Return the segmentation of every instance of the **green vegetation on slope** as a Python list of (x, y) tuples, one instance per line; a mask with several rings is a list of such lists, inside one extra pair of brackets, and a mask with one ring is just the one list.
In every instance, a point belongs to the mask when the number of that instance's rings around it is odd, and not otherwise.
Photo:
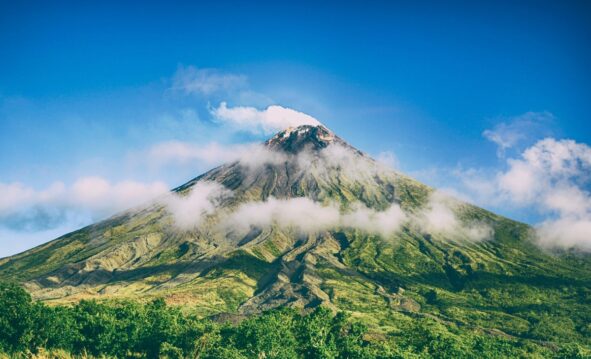
[(0, 352), (15, 357), (44, 357), (93, 356), (125, 358), (273, 358), (470, 358), (477, 356), (493, 358), (522, 357), (587, 358), (591, 352), (578, 344), (551, 346), (447, 326), (428, 318), (414, 320), (402, 331), (395, 333), (374, 333), (361, 323), (340, 312), (336, 314), (322, 306), (304, 315), (287, 307), (247, 318), (229, 316), (235, 323), (202, 319), (177, 307), (168, 307), (161, 298), (146, 304), (130, 301), (101, 303), (94, 301), (81, 301), (75, 305), (50, 307), (38, 302), (33, 302), (28, 294), (17, 285), (0, 283)]

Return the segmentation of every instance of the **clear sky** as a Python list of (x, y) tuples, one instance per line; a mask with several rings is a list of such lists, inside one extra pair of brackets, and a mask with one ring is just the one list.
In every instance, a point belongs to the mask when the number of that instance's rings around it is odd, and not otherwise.
[[(272, 131), (260, 126), (254, 131), (219, 115), (219, 109), (250, 108), (260, 120), (270, 104), (311, 115), (357, 148), (385, 160), (403, 172), (497, 212), (536, 225), (573, 218), (583, 228), (590, 223), (591, 201), (589, 194), (591, 126), (591, 2), (585, 1), (440, 1), (328, 2), (257, 2), (186, 2), (97, 2), (90, 4), (59, 2), (0, 2), (0, 243), (0, 256), (15, 253), (101, 218), (160, 191), (180, 184), (223, 160), (218, 147), (265, 139)], [(549, 161), (539, 166), (539, 157), (566, 153), (569, 166), (556, 173)], [(580, 204), (575, 210), (561, 205), (571, 197), (549, 198), (548, 192), (571, 193)], [(523, 193), (535, 183), (538, 193)], [(526, 166), (527, 176), (515, 172)]]

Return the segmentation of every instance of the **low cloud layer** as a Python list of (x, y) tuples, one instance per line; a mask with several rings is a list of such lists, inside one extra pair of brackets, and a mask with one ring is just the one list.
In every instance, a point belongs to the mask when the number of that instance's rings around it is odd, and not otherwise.
[(307, 198), (297, 198), (282, 200), (273, 198), (269, 198), (267, 201), (251, 202), (240, 205), (224, 222), (223, 226), (246, 234), (252, 226), (261, 228), (268, 227), (275, 224), (281, 227), (292, 228), (304, 232), (317, 232), (324, 229), (338, 226), (340, 219), (340, 214), (338, 208), (331, 206), (324, 206)]
[(211, 110), (213, 117), (220, 122), (230, 125), (236, 128), (256, 134), (272, 134), (290, 127), (296, 127), (302, 125), (311, 125), (316, 126), (321, 124), (318, 120), (311, 116), (301, 112), (288, 108), (276, 105), (270, 106), (263, 110), (259, 110), (253, 107), (244, 106), (228, 107), (226, 102), (222, 102), (218, 107)]
[(188, 194), (171, 193), (170, 195), (163, 197), (161, 201), (165, 204), (167, 209), (172, 216), (176, 226), (183, 230), (189, 230), (194, 229), (201, 224), (205, 216), (213, 214), (220, 203), (225, 198), (231, 196), (231, 192), (218, 183), (212, 182), (198, 182), (191, 190)]
[(353, 209), (342, 216), (342, 226), (362, 230), (366, 232), (378, 234), (386, 237), (394, 233), (399, 230), (403, 223), (407, 220), (407, 216), (397, 204), (392, 204), (390, 207), (383, 211), (376, 211), (366, 207), (361, 204), (357, 204)]
[(392, 173), (392, 166), (381, 161), (373, 161), (367, 157), (363, 156), (359, 153), (351, 148), (338, 143), (332, 143), (318, 152), (303, 151), (298, 154), (296, 161), (300, 169), (313, 170), (321, 176), (329, 177), (335, 175), (334, 171), (338, 171), (344, 176), (349, 179), (359, 181), (373, 181), (376, 175)]
[(305, 233), (314, 233), (341, 228), (349, 228), (362, 230), (371, 233), (388, 236), (399, 230), (406, 217), (404, 213), (396, 203), (384, 211), (376, 211), (359, 204), (342, 213), (337, 206), (333, 204), (324, 205), (307, 198), (300, 198), (282, 199), (270, 198), (265, 201), (250, 202), (241, 205), (224, 220), (221, 226), (246, 234), (252, 227), (263, 228), (273, 225)]
[(44, 189), (40, 190), (18, 183), (0, 183), (0, 226), (8, 229), (43, 230), (51, 229), (61, 225), (70, 217), (74, 215), (78, 217), (84, 212), (92, 221), (116, 212), (139, 205), (167, 192), (167, 187), (163, 182), (143, 183), (132, 181), (124, 181), (113, 183), (101, 177), (84, 177), (77, 180), (69, 186), (61, 182), (57, 182)]
[(431, 234), (442, 234), (445, 238), (452, 239), (466, 239), (472, 241), (490, 240), (494, 234), (492, 227), (485, 223), (465, 223), (460, 220), (457, 215), (460, 204), (456, 199), (450, 197), (446, 194), (437, 191), (431, 194), (428, 202), (422, 210), (414, 216), (413, 223), (422, 231)]
[[(303, 233), (315, 233), (343, 228), (359, 230), (386, 238), (396, 233), (405, 224), (410, 225), (422, 232), (436, 235), (447, 240), (461, 240), (480, 241), (493, 238), (493, 229), (484, 223), (465, 224), (457, 218), (454, 207), (448, 201), (436, 196), (421, 212), (412, 214), (405, 213), (396, 203), (380, 212), (369, 208), (360, 203), (354, 204), (347, 210), (341, 211), (336, 204), (323, 204), (304, 197), (285, 199), (270, 198), (265, 201), (255, 201), (244, 203), (221, 217), (220, 228), (245, 236), (253, 228), (266, 228), (274, 226)], [(229, 192), (218, 185), (203, 183), (196, 186), (191, 194), (185, 198), (175, 198), (167, 204), (177, 226), (183, 230), (195, 229), (200, 225), (205, 217), (214, 213), (221, 198), (231, 196)]]
[[(395, 203), (382, 212), (368, 208), (361, 203), (354, 203), (347, 211), (341, 211), (336, 203), (322, 204), (307, 198), (278, 199), (274, 198), (241, 204), (230, 213), (226, 212), (222, 220), (221, 227), (246, 235), (252, 227), (264, 228), (273, 225), (306, 233), (342, 228), (351, 228), (387, 237), (399, 230), (402, 225), (406, 223), (425, 233), (437, 234), (440, 239), (481, 241), (492, 238), (493, 232), (491, 227), (483, 223), (464, 223), (457, 216), (459, 202), (439, 192), (435, 192), (424, 207), (417, 213), (407, 214)], [(263, 164), (281, 164), (287, 161), (295, 163), (300, 170), (312, 171), (319, 177), (336, 175), (335, 170), (350, 179), (362, 181), (373, 181), (374, 176), (382, 171), (391, 171), (378, 162), (370, 161), (350, 148), (337, 144), (332, 144), (319, 152), (305, 151), (292, 155), (268, 150), (262, 146), (254, 146), (248, 151), (230, 151), (234, 154), (248, 153), (248, 156), (236, 155), (236, 160), (241, 162), (247, 169), (257, 170)], [(199, 183), (194, 188), (190, 195), (183, 197), (173, 196), (167, 203), (170, 212), (174, 215), (177, 226), (184, 230), (196, 228), (206, 216), (214, 213), (221, 199), (231, 195), (226, 189), (214, 183)], [(253, 155), (253, 150), (259, 152)]]
[(400, 230), (403, 225), (409, 225), (421, 232), (435, 235), (439, 238), (447, 240), (462, 240), (479, 241), (491, 239), (494, 233), (491, 227), (483, 223), (463, 223), (456, 214), (458, 204), (455, 200), (437, 193), (432, 196), (428, 204), (417, 213), (406, 213), (395, 203), (383, 211), (372, 210), (361, 203), (355, 203), (345, 210), (341, 210), (337, 203), (321, 203), (305, 197), (284, 199), (270, 198), (264, 201), (252, 201), (243, 203), (232, 209), (219, 207), (223, 199), (232, 196), (231, 192), (218, 184), (209, 182), (199, 182), (187, 196), (172, 195), (165, 199), (165, 203), (178, 228), (182, 230), (190, 230), (198, 228), (206, 217), (220, 211), (221, 215), (217, 228), (243, 236), (250, 232), (252, 228), (266, 228), (275, 226), (288, 230), (309, 234), (338, 229), (354, 229), (388, 238)]

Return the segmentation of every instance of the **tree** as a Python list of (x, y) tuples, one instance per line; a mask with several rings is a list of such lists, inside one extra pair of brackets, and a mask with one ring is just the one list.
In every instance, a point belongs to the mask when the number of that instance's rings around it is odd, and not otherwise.
[(31, 297), (24, 289), (17, 285), (12, 283), (0, 283), (0, 350), (8, 352), (24, 351), (30, 349), (30, 345), (34, 337), (34, 323), (35, 319), (38, 314), (35, 310), (35, 306), (32, 301)]

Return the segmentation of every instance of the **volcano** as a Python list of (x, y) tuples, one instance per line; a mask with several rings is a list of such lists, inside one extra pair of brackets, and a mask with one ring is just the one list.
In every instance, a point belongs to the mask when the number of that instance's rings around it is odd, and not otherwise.
[[(172, 190), (169, 195), (63, 236), (26, 252), (0, 260), (0, 279), (20, 282), (36, 299), (52, 303), (71, 302), (89, 298), (102, 299), (132, 298), (142, 300), (162, 297), (170, 304), (187, 306), (207, 317), (223, 313), (249, 314), (283, 306), (307, 309), (321, 305), (349, 312), (373, 325), (387, 326), (396, 321), (423, 315), (488, 331), (523, 337), (531, 336), (538, 322), (530, 320), (532, 310), (543, 310), (552, 321), (568, 320), (582, 339), (591, 317), (587, 308), (590, 303), (591, 269), (588, 259), (569, 253), (551, 254), (537, 246), (530, 227), (452, 198), (440, 199), (438, 191), (386, 167), (341, 139), (323, 126), (301, 126), (279, 132), (263, 144), (242, 153), (239, 160), (217, 167)], [(190, 204), (204, 190), (197, 205)], [(442, 217), (446, 225), (438, 227)]]

